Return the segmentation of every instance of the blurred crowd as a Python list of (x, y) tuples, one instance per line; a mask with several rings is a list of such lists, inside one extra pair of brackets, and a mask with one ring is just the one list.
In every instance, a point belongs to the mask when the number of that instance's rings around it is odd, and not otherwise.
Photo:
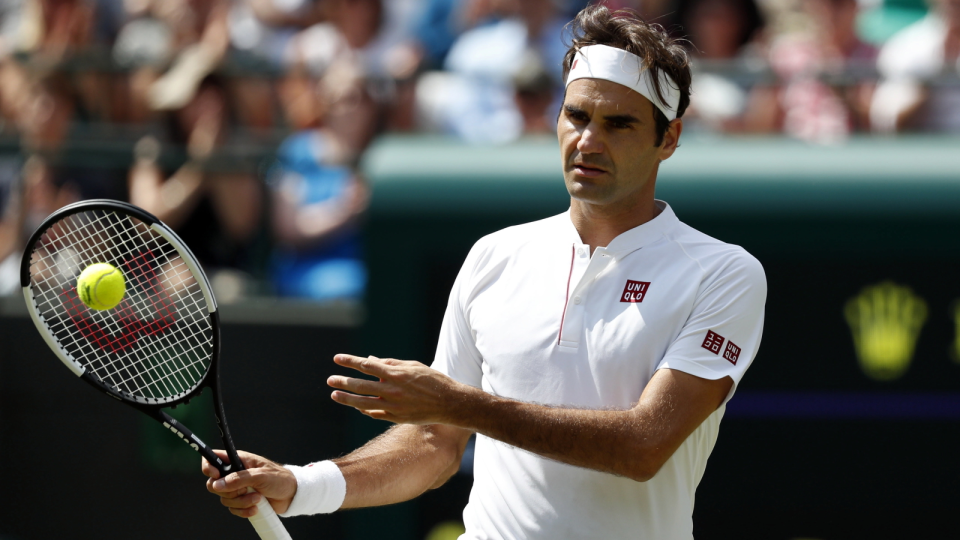
[[(586, 0), (0, 0), (0, 294), (16, 291), (18, 258), (30, 233), (48, 213), (72, 201), (103, 197), (127, 200), (155, 214), (179, 232), (209, 270), (221, 295), (266, 294), (328, 300), (361, 298), (367, 281), (359, 226), (370, 195), (356, 165), (373, 138), (385, 132), (444, 133), (471, 143), (497, 144), (553, 132), (560, 98), (565, 25)], [(694, 62), (693, 97), (684, 124), (691, 133), (780, 134), (819, 144), (837, 143), (856, 133), (960, 133), (960, 0), (607, 0), (610, 9), (629, 8), (687, 42)], [(125, 157), (108, 166), (84, 156), (83, 147), (97, 140), (112, 141)]]

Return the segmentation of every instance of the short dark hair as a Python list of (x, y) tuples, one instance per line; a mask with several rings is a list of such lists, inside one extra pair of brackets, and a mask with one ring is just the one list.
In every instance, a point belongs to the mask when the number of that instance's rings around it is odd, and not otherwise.
[[(680, 118), (688, 107), (690, 99), (691, 72), (688, 53), (678, 40), (670, 37), (660, 25), (647, 23), (631, 10), (611, 11), (603, 5), (592, 5), (583, 9), (568, 25), (572, 36), (572, 43), (564, 58), (563, 67), (564, 81), (566, 79), (577, 51), (583, 47), (600, 44), (623, 49), (641, 58), (645, 67), (650, 71), (657, 96), (663, 102), (663, 94), (660, 82), (660, 72), (664, 72), (679, 86), (680, 96), (676, 117)], [(670, 122), (658, 108), (654, 107), (654, 117), (657, 136), (656, 145), (661, 145)]]

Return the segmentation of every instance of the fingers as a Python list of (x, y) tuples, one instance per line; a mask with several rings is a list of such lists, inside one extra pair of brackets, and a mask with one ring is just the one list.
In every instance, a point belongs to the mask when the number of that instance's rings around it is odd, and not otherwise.
[[(238, 451), (238, 455), (243, 463), (245, 469), (228, 474), (225, 478), (219, 478), (219, 471), (203, 458), (202, 471), (208, 476), (207, 485), (208, 491), (229, 498), (234, 498), (247, 493), (250, 488), (256, 489), (263, 483), (264, 467), (269, 465), (276, 466), (276, 464), (257, 455), (242, 451)], [(215, 454), (225, 460), (229, 459), (225, 450), (212, 450)]]
[(330, 396), (337, 403), (352, 407), (373, 418), (400, 423), (443, 423), (453, 393), (457, 392), (457, 387), (450, 378), (418, 362), (370, 357), (365, 358), (340, 353), (333, 358), (336, 363), (375, 377), (380, 380), (371, 380), (334, 375), (328, 378), (328, 385), (337, 389)]
[(338, 376), (330, 376), (327, 381), (327, 384), (332, 387), (354, 393), (370, 396), (382, 396), (386, 389), (384, 384), (381, 382)]
[(224, 479), (208, 478), (206, 485), (209, 492), (219, 495), (221, 504), (229, 509), (232, 514), (240, 517), (249, 518), (257, 513), (256, 505), (262, 500), (263, 495), (252, 489), (251, 485), (257, 483), (255, 475), (246, 470), (227, 475)]
[(227, 498), (234, 498), (247, 493), (247, 489), (254, 487), (257, 482), (256, 473), (256, 469), (252, 470), (243, 470), (228, 474), (226, 477), (218, 479), (208, 478), (206, 483), (208, 491)]
[[(220, 471), (205, 458), (201, 456), (201, 470), (204, 475), (214, 479), (220, 478)], [(228, 459), (226, 451), (214, 449), (212, 451), (222, 460), (227, 461)]]
[[(366, 374), (378, 377), (378, 381), (339, 376), (330, 376), (327, 380), (328, 385), (347, 392), (333, 392), (332, 396), (334, 400), (345, 405), (356, 406), (359, 402), (352, 401), (355, 396), (345, 393), (350, 392), (374, 397), (369, 399), (376, 399), (383, 396), (388, 390), (384, 382), (388, 376), (387, 371), (388, 362), (372, 356), (366, 358), (343, 354), (334, 356), (334, 361), (339, 364), (359, 371)], [(351, 400), (349, 403), (343, 400)]]
[[(269, 465), (276, 465), (273, 461), (269, 460), (258, 455), (247, 452), (242, 450), (238, 450), (237, 453), (245, 469), (251, 469), (263, 467)], [(226, 452), (219, 450), (214, 451), (223, 458), (227, 457)]]
[(220, 474), (218, 469), (209, 463), (209, 461), (205, 458), (201, 457), (201, 472), (206, 476), (212, 479), (218, 479)]
[(389, 364), (378, 358), (371, 356), (365, 358), (346, 354), (339, 354), (334, 357), (335, 363), (359, 371), (363, 373), (381, 378), (386, 374), (386, 368)]
[(336, 391), (331, 394), (331, 398), (338, 403), (356, 408), (362, 412), (367, 413), (374, 409), (381, 409), (388, 406), (393, 407), (399, 406), (396, 400), (402, 397), (402, 393), (396, 384), (391, 381), (380, 380), (376, 381), (339, 376), (330, 376), (327, 381), (328, 385), (341, 391)]
[[(271, 463), (257, 455), (242, 451), (238, 451), (238, 455), (243, 463), (244, 468), (248, 469), (262, 466), (266, 463)], [(201, 457), (201, 470), (203, 474), (211, 478), (216, 479), (220, 477), (220, 471), (204, 457)], [(229, 464), (230, 460), (228, 453), (224, 450), (216, 449), (211, 449), (215, 455), (219, 457), (225, 464)]]
[(375, 419), (386, 420), (395, 422), (399, 420), (393, 413), (407, 409), (402, 403), (388, 398), (397, 398), (401, 397), (396, 386), (390, 383), (372, 381), (335, 376), (331, 376), (328, 380), (328, 385), (345, 391), (332, 391), (331, 398), (337, 403), (355, 408), (362, 413)]
[(385, 405), (382, 398), (374, 396), (364, 396), (338, 391), (334, 391), (330, 396), (335, 402), (362, 410), (380, 409)]
[(220, 501), (222, 505), (229, 509), (231, 513), (240, 517), (248, 518), (256, 514), (258, 510), (256, 505), (261, 501), (263, 496), (256, 491), (247, 493), (245, 489), (244, 493), (233, 498), (221, 497)]
[[(257, 455), (239, 451), (238, 455), (246, 468), (233, 472), (221, 478), (214, 468), (204, 460), (202, 469), (209, 477), (206, 482), (207, 490), (219, 496), (222, 504), (230, 509), (231, 513), (243, 517), (249, 517), (257, 513), (256, 506), (265, 496), (277, 513), (283, 513), (288, 509), (297, 490), (297, 480), (292, 472), (281, 465)], [(227, 454), (220, 450), (215, 450), (216, 455), (225, 458)]]

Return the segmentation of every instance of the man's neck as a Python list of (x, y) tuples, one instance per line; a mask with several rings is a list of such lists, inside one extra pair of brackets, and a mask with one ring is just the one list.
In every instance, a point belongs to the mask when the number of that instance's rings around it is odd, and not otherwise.
[(661, 213), (662, 209), (655, 204), (653, 198), (649, 198), (628, 206), (613, 208), (605, 206), (595, 205), (576, 200), (571, 200), (571, 219), (583, 243), (589, 245), (592, 253), (598, 247), (605, 247), (619, 235), (652, 220)]

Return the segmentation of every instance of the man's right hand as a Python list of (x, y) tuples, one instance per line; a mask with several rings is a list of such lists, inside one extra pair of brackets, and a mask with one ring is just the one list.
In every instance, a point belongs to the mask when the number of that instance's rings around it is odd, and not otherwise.
[[(297, 490), (297, 480), (291, 471), (278, 464), (260, 456), (240, 451), (239, 456), (244, 465), (244, 470), (229, 474), (221, 480), (219, 471), (206, 460), (202, 458), (202, 473), (209, 477), (206, 483), (208, 491), (220, 496), (221, 503), (229, 509), (231, 513), (240, 517), (249, 518), (257, 513), (256, 504), (265, 496), (277, 514), (281, 514), (287, 511)], [(226, 452), (222, 450), (213, 450), (221, 459), (228, 460)]]

